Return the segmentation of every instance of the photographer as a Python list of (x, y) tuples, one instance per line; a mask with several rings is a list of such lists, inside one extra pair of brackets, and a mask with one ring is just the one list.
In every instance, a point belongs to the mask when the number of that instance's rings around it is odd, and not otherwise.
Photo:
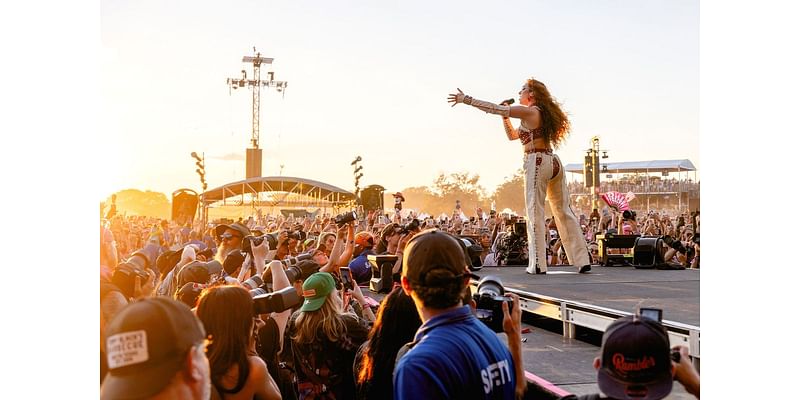
[(623, 235), (632, 235), (639, 234), (639, 230), (636, 221), (636, 213), (629, 210), (625, 210), (619, 217), (619, 221), (617, 226), (620, 228), (619, 232)]
[(259, 320), (253, 316), (253, 300), (249, 292), (240, 286), (226, 285), (212, 287), (204, 290), (199, 299), (196, 314), (203, 323), (206, 331), (213, 339), (207, 351), (211, 372), (211, 381), (220, 398), (232, 398), (251, 399), (255, 398), (280, 399), (281, 395), (263, 360), (255, 354), (255, 341)]
[(157, 274), (150, 269), (147, 256), (140, 250), (136, 252), (126, 260), (117, 265), (109, 279), (101, 277), (100, 286), (100, 301), (101, 311), (105, 320), (110, 321), (122, 307), (134, 301), (152, 296), (157, 283)]
[[(283, 338), (288, 321), (292, 312), (292, 307), (285, 310), (261, 315), (264, 324), (258, 331), (256, 345), (257, 352), (267, 366), (270, 375), (274, 377), (282, 395), (285, 399), (294, 391), (291, 381), (279, 366), (279, 354), (283, 348)], [(278, 292), (293, 285), (287, 276), (284, 265), (279, 261), (272, 261), (264, 273), (271, 275), (273, 292)], [(261, 245), (253, 248), (254, 256), (257, 261), (266, 255), (266, 242)]]
[(395, 253), (398, 257), (391, 273), (399, 275), (403, 265), (403, 254), (407, 243), (412, 237), (421, 231), (418, 220), (414, 219), (405, 225), (401, 226), (398, 230), (400, 237), (398, 241), (396, 253)]
[(338, 228), (333, 244), (333, 246), (329, 254), (329, 261), (319, 270), (325, 272), (329, 272), (334, 274), (338, 274), (338, 268), (342, 266), (346, 266), (349, 262), (354, 250), (354, 224), (352, 220), (344, 225)]
[(276, 249), (275, 259), (284, 259), (287, 257), (296, 257), (299, 253), (297, 246), (299, 242), (305, 239), (306, 235), (302, 230), (302, 225), (298, 224), (295, 224), (292, 229), (284, 228), (278, 236), (278, 243)]
[(307, 279), (303, 285), (303, 296), (305, 300), (300, 310), (292, 316), (287, 329), (287, 336), (291, 341), (292, 364), (297, 378), (297, 387), (300, 400), (312, 398), (352, 399), (355, 395), (355, 385), (353, 377), (353, 363), (357, 349), (366, 340), (368, 332), (364, 323), (355, 315), (344, 311), (342, 301), (331, 273), (317, 272)]
[[(692, 240), (693, 236), (689, 230), (683, 236), (688, 240), (684, 241), (676, 239), (672, 240), (669, 238), (665, 238), (665, 245), (669, 246), (663, 256), (666, 263), (678, 264), (685, 267), (691, 267), (692, 262), (696, 255), (695, 243)], [(699, 249), (699, 242), (697, 246)]]
[(467, 269), (463, 248), (453, 236), (434, 229), (424, 231), (412, 237), (405, 251), (401, 280), (403, 291), (412, 298), (423, 324), (418, 331), (409, 351), (402, 356), (395, 367), (393, 390), (395, 399), (425, 399), (514, 398), (516, 386), (516, 365), (511, 353), (490, 329), (475, 317), (468, 306), (463, 305), (462, 298), (471, 276)]
[(353, 255), (355, 256), (348, 266), (352, 274), (353, 279), (359, 284), (368, 284), (370, 279), (372, 276), (372, 269), (367, 257), (375, 254), (373, 251), (374, 239), (369, 232), (359, 232), (355, 237), (355, 245)]
[[(212, 336), (212, 342), (208, 349), (208, 355), (211, 368), (211, 381), (219, 398), (281, 398), (279, 389), (273, 378), (275, 372), (268, 367), (270, 362), (263, 359), (274, 360), (280, 348), (280, 339), (288, 318), (290, 310), (275, 313), (255, 315), (256, 306), (252, 294), (245, 288), (236, 284), (232, 285), (211, 286), (203, 290), (197, 302), (197, 315), (203, 323), (207, 333)], [(269, 249), (268, 241), (264, 240), (260, 244), (251, 246), (253, 259), (259, 276), (264, 273), (266, 255)], [(276, 291), (290, 286), (280, 262), (276, 261), (270, 264), (270, 274)], [(277, 344), (271, 355), (257, 352), (262, 335)], [(230, 259), (242, 260), (241, 256), (233, 257), (238, 253), (230, 252), (226, 258), (226, 263)], [(208, 275), (202, 274), (203, 268), (197, 268), (202, 276), (198, 280), (208, 280)], [(196, 263), (187, 265), (181, 272), (182, 276), (187, 268), (192, 268)], [(219, 273), (222, 271), (213, 270), (205, 272)], [(219, 266), (217, 260), (211, 262)]]
[(401, 235), (399, 232), (400, 225), (393, 223), (389, 223), (382, 228), (380, 235), (380, 239), (375, 249), (376, 254), (396, 254), (397, 250), (397, 246)]
[(229, 225), (224, 224), (218, 225), (215, 229), (216, 237), (220, 244), (214, 258), (221, 263), (224, 263), (225, 257), (231, 252), (235, 250), (241, 250), (243, 238), (251, 235), (250, 229), (243, 225), (238, 223), (234, 223)]
[(682, 384), (688, 392), (700, 399), (700, 377), (690, 361), (687, 348), (683, 346), (670, 347), (667, 331), (659, 321), (638, 315), (632, 315), (617, 319), (607, 328), (603, 336), (599, 357), (594, 358), (593, 366), (597, 371), (597, 383), (604, 397), (598, 394), (593, 394), (580, 396), (568, 395), (559, 400), (582, 400), (644, 398), (650, 400), (657, 400), (666, 397), (672, 390), (674, 379)]

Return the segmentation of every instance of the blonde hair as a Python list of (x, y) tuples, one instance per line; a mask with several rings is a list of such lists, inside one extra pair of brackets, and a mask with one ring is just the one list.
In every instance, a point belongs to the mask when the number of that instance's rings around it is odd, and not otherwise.
[(332, 342), (336, 342), (346, 333), (346, 327), (344, 318), (352, 316), (347, 314), (342, 314), (341, 309), (341, 301), (337, 302), (338, 298), (334, 290), (328, 296), (323, 304), (318, 310), (312, 311), (301, 311), (295, 321), (296, 334), (291, 339), (298, 344), (310, 344), (316, 342), (320, 333), (324, 334), (325, 337)]

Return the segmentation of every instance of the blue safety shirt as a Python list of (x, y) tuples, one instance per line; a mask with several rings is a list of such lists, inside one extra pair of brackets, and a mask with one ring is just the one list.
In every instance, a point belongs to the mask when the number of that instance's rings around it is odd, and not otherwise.
[(463, 306), (432, 318), (420, 327), (416, 335), (414, 345), (399, 361), (395, 369), (393, 381), (394, 398), (398, 400), (409, 399), (415, 400), (426, 399), (514, 399), (516, 382), (514, 361), (509, 350), (500, 340), (495, 333), (473, 315), (469, 306)]

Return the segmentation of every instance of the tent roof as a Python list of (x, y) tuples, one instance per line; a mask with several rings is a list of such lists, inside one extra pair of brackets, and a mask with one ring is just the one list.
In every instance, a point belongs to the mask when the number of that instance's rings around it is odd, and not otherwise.
[(316, 196), (342, 202), (355, 199), (354, 194), (341, 188), (318, 181), (304, 178), (281, 176), (272, 176), (268, 177), (255, 177), (240, 181), (234, 182), (215, 188), (208, 190), (205, 194), (205, 202), (210, 203), (246, 193), (271, 192), (289, 192), (308, 195), (309, 193), (314, 192)]
[[(601, 158), (601, 165), (606, 165), (609, 173), (633, 173), (658, 172), (696, 171), (695, 167), (691, 161), (687, 159), (677, 160), (661, 160), (639, 161), (611, 163), (603, 163)], [(583, 173), (583, 163), (572, 163), (565, 166), (566, 171), (574, 173)]]

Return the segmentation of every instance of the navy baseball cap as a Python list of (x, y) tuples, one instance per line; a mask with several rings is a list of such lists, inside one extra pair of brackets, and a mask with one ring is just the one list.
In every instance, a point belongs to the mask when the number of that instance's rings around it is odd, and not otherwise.
[(673, 380), (669, 338), (666, 330), (660, 322), (635, 315), (618, 318), (608, 327), (603, 336), (602, 344), (601, 367), (598, 372), (598, 386), (605, 395), (621, 400), (631, 399), (644, 400), (657, 400), (666, 397), (672, 390)]

